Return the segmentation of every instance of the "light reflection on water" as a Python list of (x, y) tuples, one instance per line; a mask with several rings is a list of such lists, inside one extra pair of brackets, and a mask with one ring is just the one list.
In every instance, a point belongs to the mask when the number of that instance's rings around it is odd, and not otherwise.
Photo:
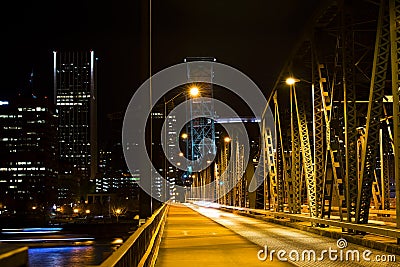
[(39, 248), (29, 248), (28, 252), (29, 258), (29, 267), (53, 267), (75, 266), (96, 265), (101, 263), (107, 255), (114, 250), (111, 246), (67, 246), (65, 247)]

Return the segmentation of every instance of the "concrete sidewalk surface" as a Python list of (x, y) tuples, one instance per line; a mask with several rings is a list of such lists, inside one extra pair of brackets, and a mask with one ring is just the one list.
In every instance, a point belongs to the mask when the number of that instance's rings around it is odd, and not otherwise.
[(257, 266), (295, 266), (286, 262), (272, 261), (268, 261), (263, 262), (258, 259), (257, 254), (262, 248), (206, 217), (185, 206), (175, 206), (171, 205), (169, 209), (168, 216), (164, 231), (156, 264), (157, 267), (168, 267), (177, 266), (194, 267), (198, 266), (205, 267), (211, 266), (220, 267), (227, 266), (231, 267), (236, 266), (244, 266), (248, 267)]

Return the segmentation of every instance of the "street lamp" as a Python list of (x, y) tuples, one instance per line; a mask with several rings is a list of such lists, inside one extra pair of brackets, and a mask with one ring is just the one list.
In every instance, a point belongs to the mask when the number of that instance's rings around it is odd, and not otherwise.
[(231, 140), (231, 138), (227, 136), (227, 137), (224, 138), (224, 141), (225, 143), (229, 143)]
[[(294, 110), (295, 108), (293, 104), (293, 92), (295, 89), (294, 87), (297, 79), (294, 79), (293, 77), (289, 77), (291, 78), (286, 79), (286, 85), (287, 83), (290, 87), (290, 114), (291, 122), (290, 120), (291, 130), (290, 132), (291, 136), (291, 153), (292, 171), (291, 169), (292, 174), (291, 175), (295, 176), (293, 169), (295, 167), (293, 163), (294, 161), (295, 163), (295, 156), (294, 152), (296, 148), (294, 146), (295, 142), (294, 129), (295, 125), (294, 116)], [(297, 205), (295, 205), (293, 212), (297, 214)], [(294, 177), (294, 180), (298, 178), (299, 177)]]
[[(189, 88), (182, 91), (167, 101), (164, 96), (164, 119), (166, 123), (167, 121), (167, 104), (168, 104), (183, 94), (189, 95), (192, 97), (197, 97), (199, 94), (199, 87), (195, 85), (193, 85), (189, 87)], [(165, 144), (164, 145), (166, 152), (165, 158), (164, 161), (164, 171), (165, 179), (167, 180), (167, 176), (168, 171), (167, 168), (168, 155), (167, 136), (167, 127), (164, 127), (164, 140)], [(166, 181), (165, 180), (164, 187), (165, 200), (167, 200), (167, 181)], [(188, 137), (187, 133), (183, 133), (181, 137), (186, 140)], [(183, 152), (179, 153), (179, 156), (183, 156)]]
[(300, 81), (300, 80), (293, 77), (288, 77), (286, 80), (286, 84), (290, 85), (294, 85), (295, 83)]
[[(286, 78), (286, 82), (290, 87), (290, 114), (291, 122), (290, 120), (291, 132), (291, 148), (292, 171), (291, 171), (294, 178), (291, 179), (298, 180), (301, 178), (297, 177), (299, 174), (296, 175), (294, 169), (296, 167), (294, 163), (297, 159), (295, 152), (296, 149), (298, 154), (299, 152), (298, 148), (295, 148), (295, 142), (297, 137), (294, 136), (295, 130), (295, 121), (299, 119), (299, 115), (297, 109), (296, 91), (295, 84), (298, 82), (302, 81), (312, 84), (312, 88), (313, 118), (315, 118), (314, 113), (314, 88), (313, 83), (303, 79), (299, 79), (292, 77)], [(293, 213), (300, 213), (300, 207), (298, 202), (294, 208)], [(314, 150), (315, 148), (315, 123), (313, 123), (314, 129), (313, 127), (314, 143)], [(298, 199), (294, 201), (300, 202), (300, 200)], [(315, 150), (314, 153), (315, 155)]]
[(315, 106), (315, 90), (314, 83), (309, 81), (302, 78), (300, 79), (292, 77), (288, 77), (286, 80), (286, 84), (290, 86), (290, 102), (292, 102), (292, 94), (295, 93), (295, 83), (301, 82), (305, 82), (309, 84), (311, 84), (312, 90), (311, 89), (312, 103), (312, 107), (313, 127), (313, 138), (314, 156), (316, 152), (316, 150), (315, 152), (316, 146), (316, 130), (315, 125), (316, 127), (315, 116), (316, 116), (315, 111), (316, 111)]
[(193, 97), (195, 97), (199, 95), (199, 90), (197, 86), (194, 86), (190, 88), (190, 95)]
[(116, 208), (118, 209), (113, 209), (113, 212), (117, 219), (117, 224), (119, 221), (119, 217), (122, 213), (124, 211), (120, 208)]

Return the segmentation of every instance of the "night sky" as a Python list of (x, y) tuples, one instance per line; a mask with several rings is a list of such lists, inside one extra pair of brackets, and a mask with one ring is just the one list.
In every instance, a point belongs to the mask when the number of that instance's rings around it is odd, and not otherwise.
[[(34, 76), (34, 90), (36, 94), (52, 96), (52, 50), (70, 50), (93, 49), (99, 59), (98, 72), (98, 87), (100, 128), (104, 124), (107, 112), (124, 111), (135, 90), (143, 81), (140, 75), (141, 53), (141, 9), (139, 0), (117, 1), (57, 0), (49, 1), (9, 1), (1, 6), (1, 45), (2, 43), (0, 97), (9, 98), (27, 88), (29, 76), (33, 68)], [(315, 7), (317, 0), (301, 1), (288, 0), (274, 1), (259, 0), (241, 1), (235, 0), (231, 1), (205, 0), (199, 1), (177, 0), (153, 0), (152, 25), (152, 39), (153, 73), (175, 64), (181, 63), (186, 56), (215, 56), (218, 62), (230, 65), (242, 71), (255, 81), (267, 96), (292, 46)]]

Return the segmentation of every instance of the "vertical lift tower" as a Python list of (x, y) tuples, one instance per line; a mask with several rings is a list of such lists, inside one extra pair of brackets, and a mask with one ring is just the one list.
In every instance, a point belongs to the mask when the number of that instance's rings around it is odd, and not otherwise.
[[(193, 162), (188, 167), (187, 175), (193, 177), (192, 173), (197, 171), (198, 175), (197, 180), (193, 185), (197, 187), (210, 183), (212, 180), (213, 171), (211, 162), (213, 162), (216, 154), (214, 115), (213, 90), (213, 64), (217, 60), (212, 57), (187, 57), (184, 61), (187, 65), (187, 77), (188, 83), (192, 86), (197, 86), (199, 90), (199, 95), (189, 99), (189, 111), (187, 111), (190, 121), (187, 125), (188, 140), (187, 149), (187, 156)], [(198, 192), (201, 194), (198, 197), (209, 199), (214, 199), (215, 192)], [(206, 169), (200, 172), (205, 163), (209, 165)], [(201, 159), (198, 163), (195, 161)]]

